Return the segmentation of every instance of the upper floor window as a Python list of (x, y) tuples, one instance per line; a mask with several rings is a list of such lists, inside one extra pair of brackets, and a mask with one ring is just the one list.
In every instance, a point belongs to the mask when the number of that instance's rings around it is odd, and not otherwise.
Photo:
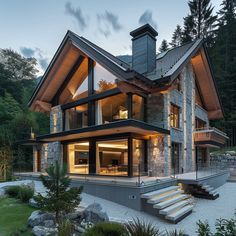
[(86, 127), (88, 126), (88, 104), (84, 104), (65, 110), (65, 130), (69, 130), (74, 129)]
[(116, 81), (116, 76), (115, 76), (100, 65), (99, 63), (95, 62), (94, 63), (94, 89), (96, 93), (100, 93), (107, 90), (115, 88), (116, 86), (115, 79)]
[(177, 106), (173, 104), (171, 104), (170, 111), (170, 126), (174, 128), (180, 128), (180, 108)]
[(206, 126), (206, 122), (196, 117), (195, 120), (195, 129), (200, 130), (205, 128)]
[(117, 95), (108, 97), (97, 101), (96, 104), (96, 113), (95, 115), (96, 119), (96, 123), (97, 125), (104, 124), (116, 121), (125, 120), (123, 119), (128, 119), (128, 96), (125, 94), (119, 94)]

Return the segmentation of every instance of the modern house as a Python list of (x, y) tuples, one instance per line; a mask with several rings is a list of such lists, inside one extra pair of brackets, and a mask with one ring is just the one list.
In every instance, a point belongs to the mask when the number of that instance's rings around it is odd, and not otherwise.
[[(204, 168), (205, 174), (210, 166), (209, 148), (223, 145), (228, 137), (222, 132), (209, 126), (209, 121), (223, 118), (222, 107), (218, 95), (207, 52), (202, 39), (169, 50), (160, 54), (156, 54), (156, 30), (147, 24), (131, 32), (132, 40), (132, 56), (116, 57), (88, 40), (72, 32), (68, 31), (32, 96), (29, 103), (31, 110), (50, 113), (50, 133), (45, 135), (36, 137), (33, 154), (34, 162), (33, 172), (43, 172), (48, 165), (54, 163), (56, 159), (68, 165), (68, 173), (75, 177), (84, 176), (102, 177), (103, 182), (116, 176), (116, 181), (122, 180), (131, 181), (136, 177), (153, 180), (154, 179), (176, 181), (176, 178), (189, 175)], [(157, 194), (171, 193), (175, 190), (182, 194), (181, 190), (171, 184), (159, 185), (159, 187), (153, 187), (148, 190), (141, 190), (142, 196), (154, 204), (159, 202), (150, 200), (151, 196), (157, 199)], [(130, 199), (136, 199), (136, 195), (128, 195)], [(157, 190), (164, 187), (168, 187), (167, 191)], [(127, 203), (130, 207), (141, 208)], [(155, 192), (150, 194), (151, 190)]]

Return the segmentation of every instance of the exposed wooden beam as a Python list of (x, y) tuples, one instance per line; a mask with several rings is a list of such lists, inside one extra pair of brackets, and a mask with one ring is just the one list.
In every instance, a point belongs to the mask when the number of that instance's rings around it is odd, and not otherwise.
[(146, 91), (141, 88), (138, 87), (132, 84), (130, 84), (124, 81), (117, 80), (116, 82), (117, 86), (123, 94), (124, 93), (129, 93), (127, 92), (136, 93), (144, 96), (148, 93)]
[(39, 111), (44, 110), (42, 111), (49, 112), (51, 109), (51, 104), (49, 103), (38, 100), (35, 102), (35, 106), (40, 108), (38, 110), (36, 107), (36, 111), (39, 110)]
[(52, 100), (52, 103), (53, 101), (54, 105), (57, 105), (58, 101), (58, 99), (60, 95), (66, 87), (67, 85), (70, 81), (77, 70), (83, 61), (85, 57), (80, 55), (69, 72), (66, 77), (59, 89), (57, 91)]

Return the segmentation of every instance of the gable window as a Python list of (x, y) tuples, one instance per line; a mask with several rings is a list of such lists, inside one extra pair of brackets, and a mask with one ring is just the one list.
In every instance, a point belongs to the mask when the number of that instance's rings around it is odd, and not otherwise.
[(96, 104), (96, 116), (95, 114), (96, 119), (96, 123), (97, 125), (104, 124), (112, 122), (117, 121), (128, 119), (128, 101), (127, 97), (129, 97), (125, 94), (120, 94), (113, 96), (102, 99), (97, 101)]
[(204, 107), (201, 95), (200, 94), (200, 93), (197, 83), (195, 83), (195, 103), (199, 106), (203, 108), (204, 108)]
[(100, 93), (104, 91), (112, 89), (116, 87), (117, 87), (115, 82), (116, 78), (116, 76), (115, 76), (100, 65), (99, 63), (95, 62), (94, 63), (94, 87), (95, 93)]
[(177, 106), (173, 104), (171, 104), (170, 111), (170, 126), (174, 128), (180, 128), (180, 108)]
[(79, 67), (70, 79), (68, 83), (61, 93), (59, 99), (59, 104), (64, 104), (72, 102), (88, 96), (88, 58), (85, 58)]

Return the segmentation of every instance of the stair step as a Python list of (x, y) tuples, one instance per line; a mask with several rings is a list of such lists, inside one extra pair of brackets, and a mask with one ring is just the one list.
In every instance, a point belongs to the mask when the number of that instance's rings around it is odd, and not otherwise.
[(162, 202), (154, 205), (152, 206), (157, 209), (162, 209), (171, 205), (187, 198), (189, 198), (189, 195), (183, 194), (180, 195), (175, 197), (173, 197), (173, 198)]
[(220, 194), (216, 191), (218, 190), (212, 190), (214, 191), (210, 191), (209, 194), (214, 195)]
[(211, 185), (205, 184), (203, 184), (202, 187), (203, 188), (205, 189), (211, 187)]
[(210, 188), (205, 188), (205, 191), (210, 192), (215, 189), (212, 187), (208, 187)]
[(176, 203), (170, 206), (159, 211), (159, 214), (163, 215), (167, 215), (174, 211), (176, 211), (176, 210), (185, 206), (189, 204), (189, 201), (187, 200), (183, 200), (181, 201)]
[(177, 222), (181, 217), (188, 213), (192, 211), (193, 207), (193, 205), (188, 205), (184, 207), (179, 210), (172, 213), (166, 216), (165, 218), (171, 221)]
[(161, 202), (170, 198), (177, 195), (184, 193), (184, 191), (182, 190), (178, 190), (171, 192), (167, 193), (164, 195), (158, 196), (157, 194), (157, 197), (154, 197), (148, 200), (147, 202), (151, 204), (155, 204)]
[(167, 192), (174, 191), (180, 188), (178, 187), (180, 186), (171, 186), (169, 187), (168, 187), (161, 189), (146, 193), (142, 194), (141, 197), (141, 198), (148, 199), (149, 199), (155, 196), (156, 195), (162, 194)]

